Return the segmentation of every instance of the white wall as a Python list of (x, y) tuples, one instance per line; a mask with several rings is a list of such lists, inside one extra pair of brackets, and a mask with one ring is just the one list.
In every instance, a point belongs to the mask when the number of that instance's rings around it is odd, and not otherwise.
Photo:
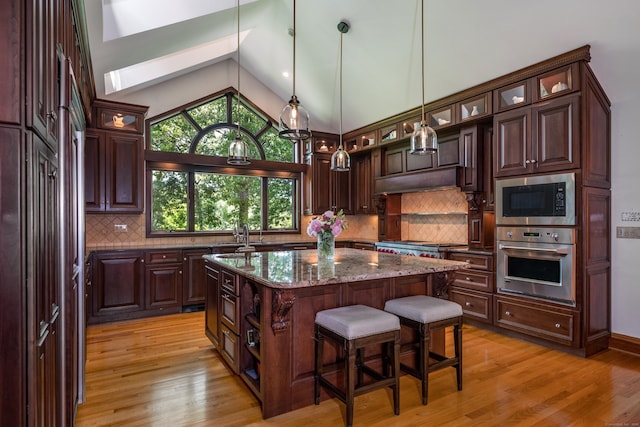
[[(616, 239), (615, 234), (615, 226), (640, 226), (640, 223), (621, 222), (621, 211), (640, 211), (640, 142), (635, 124), (640, 116), (640, 97), (635, 94), (639, 91), (629, 91), (623, 94), (616, 94), (612, 106), (612, 238), (612, 332), (640, 339), (640, 310), (636, 307), (640, 302), (640, 275), (635, 264), (640, 262), (640, 240)], [(117, 100), (137, 104), (150, 106), (148, 118), (230, 86), (236, 87), (237, 75), (236, 61), (228, 60), (224, 62), (174, 79), (168, 82), (132, 93)], [(281, 99), (243, 70), (241, 77), (241, 94), (255, 103), (274, 119), (277, 119), (287, 100)], [(615, 65), (609, 62), (610, 53), (593, 48), (591, 65), (597, 77), (599, 68), (603, 74), (610, 74)]]

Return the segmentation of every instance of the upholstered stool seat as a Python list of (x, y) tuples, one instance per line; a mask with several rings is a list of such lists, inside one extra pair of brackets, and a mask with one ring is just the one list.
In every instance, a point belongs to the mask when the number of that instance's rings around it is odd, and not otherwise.
[[(320, 403), (320, 386), (324, 387), (346, 404), (346, 425), (351, 426), (353, 422), (354, 397), (376, 389), (389, 387), (393, 390), (394, 414), (399, 415), (399, 376), (400, 322), (397, 316), (381, 310), (362, 305), (351, 305), (317, 312), (315, 319), (315, 376), (314, 391), (316, 404)], [(379, 372), (367, 365), (363, 355), (363, 348), (383, 344), (382, 357), (382, 367)], [(324, 363), (324, 340), (334, 341), (344, 352), (344, 364)], [(343, 369), (344, 383), (341, 387), (327, 377)], [(365, 383), (364, 374), (373, 379)], [(332, 377), (339, 378), (340, 374)]]
[[(462, 307), (455, 302), (428, 296), (419, 295), (390, 300), (385, 303), (384, 310), (399, 317), (401, 325), (417, 331), (417, 342), (409, 343), (407, 346), (418, 347), (418, 357), (415, 368), (401, 363), (400, 369), (420, 379), (422, 383), (422, 402), (425, 406), (428, 401), (428, 373), (447, 367), (452, 367), (456, 368), (457, 386), (458, 390), (462, 390)], [(454, 356), (448, 357), (444, 354), (439, 354), (429, 350), (430, 336), (433, 330), (449, 327), (453, 326), (454, 348)]]

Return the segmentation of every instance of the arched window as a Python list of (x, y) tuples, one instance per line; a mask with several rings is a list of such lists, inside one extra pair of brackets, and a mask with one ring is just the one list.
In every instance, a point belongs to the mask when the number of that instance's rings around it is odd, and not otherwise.
[(240, 105), (240, 135), (248, 145), (251, 164), (244, 166), (230, 166), (226, 162), (229, 145), (237, 135), (237, 97), (235, 91), (227, 91), (147, 120), (147, 145), (145, 153), (147, 176), (147, 236), (202, 234), (227, 234), (246, 223), (251, 230), (260, 230), (267, 233), (299, 232), (299, 202), (300, 176), (305, 167), (298, 162), (298, 146), (279, 138), (277, 128), (269, 117), (243, 98)]

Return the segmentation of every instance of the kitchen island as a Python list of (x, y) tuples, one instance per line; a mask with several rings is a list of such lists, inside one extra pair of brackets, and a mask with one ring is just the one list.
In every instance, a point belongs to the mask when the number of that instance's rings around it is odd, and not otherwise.
[[(207, 275), (206, 332), (232, 370), (239, 375), (260, 401), (264, 419), (313, 404), (314, 340), (314, 326), (315, 312), (331, 308), (355, 304), (362, 304), (382, 309), (386, 300), (411, 295), (429, 295), (446, 297), (448, 272), (467, 267), (467, 263), (437, 259), (415, 257), (344, 248), (336, 249), (334, 261), (318, 261), (317, 251), (305, 250), (204, 255)], [(333, 348), (325, 353), (326, 363), (342, 359), (341, 351)], [(432, 337), (432, 346), (439, 351), (444, 345), (444, 335)], [(403, 341), (411, 340), (410, 331), (404, 331)], [(402, 354), (403, 359), (411, 360), (413, 353)]]

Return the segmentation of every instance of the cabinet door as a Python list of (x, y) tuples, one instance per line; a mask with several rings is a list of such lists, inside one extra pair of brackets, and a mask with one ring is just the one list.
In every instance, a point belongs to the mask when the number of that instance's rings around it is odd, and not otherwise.
[(183, 280), (182, 289), (183, 293), (182, 300), (183, 305), (201, 304), (205, 302), (205, 292), (207, 276), (205, 269), (205, 263), (203, 255), (211, 252), (208, 250), (183, 250)]
[(213, 264), (206, 264), (206, 284), (205, 319), (205, 333), (214, 345), (218, 346), (220, 338), (219, 333), (219, 282), (220, 284), (219, 270)]
[(138, 251), (116, 252), (95, 255), (92, 267), (93, 278), (92, 283), (92, 315), (89, 322), (116, 320), (127, 318), (133, 313), (144, 310), (143, 295), (144, 276), (143, 267), (143, 253)]
[(121, 134), (107, 133), (105, 180), (106, 188), (105, 192), (107, 197), (105, 203), (106, 210), (112, 212), (142, 212), (143, 208), (143, 140), (141, 136), (133, 136)]
[(27, 70), (29, 77), (27, 84), (27, 96), (28, 100), (27, 117), (28, 125), (32, 126), (38, 133), (43, 138), (54, 147), (53, 143), (57, 138), (58, 94), (59, 90), (58, 83), (59, 74), (58, 59), (56, 47), (58, 40), (57, 26), (58, 20), (57, 12), (58, 8), (58, 2), (45, 0), (28, 0), (27, 5), (27, 42), (29, 47), (27, 51)]
[(494, 211), (495, 207), (495, 197), (494, 174), (494, 159), (493, 132), (493, 127), (487, 127), (484, 129), (483, 148), (483, 169), (482, 174), (485, 205), (485, 211)]
[(580, 167), (579, 150), (579, 94), (555, 99), (536, 105), (533, 109), (533, 141), (535, 141), (535, 150), (533, 154), (532, 172), (544, 172), (557, 171), (576, 168)]
[(514, 110), (495, 115), (494, 120), (495, 142), (494, 146), (495, 154), (494, 172), (496, 177), (499, 177), (524, 174), (528, 173), (528, 166), (527, 159), (530, 163), (531, 155), (530, 149), (531, 143), (531, 110), (527, 108)]
[(147, 266), (146, 271), (146, 279), (145, 283), (146, 291), (146, 300), (145, 309), (151, 309), (165, 310), (173, 307), (176, 311), (181, 309), (182, 301), (182, 264), (160, 264), (162, 265)]
[(87, 130), (85, 138), (85, 212), (100, 212), (105, 210), (105, 203), (104, 190), (105, 186), (104, 177), (105, 163), (104, 154), (104, 133), (90, 130)]
[(462, 191), (482, 191), (482, 171), (483, 161), (482, 157), (483, 139), (483, 129), (476, 126), (462, 129), (459, 136), (459, 141), (460, 157), (462, 160), (462, 175), (460, 185)]
[(314, 154), (312, 159), (313, 179), (311, 192), (312, 196), (312, 213), (318, 215), (328, 210), (332, 210), (332, 183), (330, 177), (331, 173), (330, 166), (330, 156), (324, 155)]
[(353, 211), (357, 214), (365, 214), (376, 213), (371, 194), (372, 185), (371, 162), (370, 152), (366, 154), (352, 159), (353, 173), (354, 178), (353, 183), (353, 191), (356, 204)]

